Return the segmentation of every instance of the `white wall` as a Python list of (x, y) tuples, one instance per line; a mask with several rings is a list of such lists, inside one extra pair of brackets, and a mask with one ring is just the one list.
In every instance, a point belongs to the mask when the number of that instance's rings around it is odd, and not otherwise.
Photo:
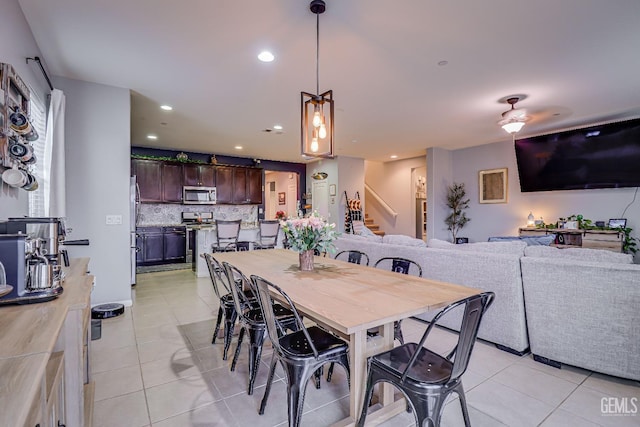
[[(443, 206), (443, 200), (438, 198), (452, 181), (465, 183), (468, 195), (471, 200), (468, 216), (472, 219), (458, 235), (469, 237), (471, 241), (486, 241), (489, 236), (517, 235), (518, 228), (525, 225), (530, 210), (537, 219), (542, 216), (546, 223), (556, 222), (559, 217), (580, 214), (594, 221), (622, 217), (624, 209), (633, 201), (635, 188), (579, 190), (521, 193), (513, 141), (497, 143), (447, 152), (441, 149), (433, 151), (444, 151), (440, 157), (445, 158), (450, 155), (452, 167), (451, 175), (445, 170), (428, 175), (428, 184), (433, 181), (433, 190), (428, 190), (428, 200)], [(508, 167), (508, 204), (478, 204), (478, 170)], [(628, 219), (627, 225), (634, 229), (633, 236), (637, 237), (640, 233), (640, 196), (634, 202), (623, 216)], [(435, 223), (436, 237), (444, 235), (437, 231), (445, 227), (443, 221), (447, 209), (436, 209), (433, 216)], [(447, 232), (443, 238), (449, 237)]]
[(340, 156), (338, 159), (338, 173), (339, 181), (336, 190), (336, 196), (329, 196), (330, 200), (331, 206), (335, 207), (337, 217), (333, 221), (337, 223), (339, 231), (344, 232), (344, 221), (346, 209), (346, 199), (344, 195), (345, 190), (350, 198), (354, 198), (356, 192), (359, 192), (362, 201), (361, 205), (364, 213), (365, 205), (365, 188), (364, 190), (365, 163), (364, 159)]
[(359, 192), (362, 200), (362, 205), (364, 210), (364, 174), (365, 168), (363, 159), (343, 156), (339, 156), (333, 159), (323, 159), (307, 164), (307, 188), (306, 192), (310, 192), (314, 181), (312, 177), (316, 172), (324, 172), (328, 174), (326, 179), (328, 188), (332, 185), (336, 185), (336, 196), (329, 195), (329, 221), (335, 223), (337, 231), (344, 232), (344, 219), (346, 203), (344, 193), (347, 192), (349, 198), (354, 198), (356, 192)]
[[(74, 229), (69, 239), (90, 239), (90, 246), (69, 247), (70, 256), (88, 256), (92, 259), (89, 265), (92, 274), (96, 275), (96, 286), (92, 294), (92, 304), (111, 302), (131, 303), (129, 226), (130, 127), (130, 95), (128, 89), (119, 88), (63, 78), (54, 77), (54, 86), (65, 92), (66, 100), (65, 128), (66, 132), (66, 185), (68, 226)], [(122, 215), (122, 225), (105, 225), (106, 215)]]
[[(31, 31), (25, 19), (17, 0), (2, 0), (2, 5), (0, 9), (0, 41), (0, 62), (11, 64), (16, 71), (24, 81), (28, 85), (34, 90), (42, 101), (46, 103), (46, 95), (50, 91), (36, 63), (32, 62), (26, 63), (26, 57), (42, 56), (36, 44)], [(9, 187), (0, 180), (0, 219), (11, 217), (28, 215), (28, 196), (26, 191)]]
[(450, 240), (450, 233), (443, 222), (448, 213), (445, 203), (446, 201), (446, 189), (453, 181), (452, 152), (441, 148), (431, 148), (427, 150), (427, 239), (435, 238), (443, 240)]
[(408, 159), (386, 162), (365, 161), (365, 182), (399, 215), (395, 218), (390, 214), (369, 194), (360, 194), (366, 201), (367, 208), (366, 212), (386, 234), (401, 234), (414, 237), (416, 233), (415, 220), (415, 186), (413, 182), (412, 170), (418, 168), (425, 168), (427, 159), (423, 156)]

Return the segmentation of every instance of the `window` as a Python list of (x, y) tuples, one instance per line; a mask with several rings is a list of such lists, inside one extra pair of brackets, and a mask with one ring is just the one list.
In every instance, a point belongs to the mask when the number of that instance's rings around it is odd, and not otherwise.
[(29, 209), (29, 217), (41, 217), (46, 216), (45, 207), (45, 192), (49, 185), (44, 179), (49, 175), (45, 172), (49, 166), (45, 164), (45, 157), (47, 139), (46, 138), (46, 109), (45, 104), (31, 89), (30, 118), (32, 125), (36, 130), (39, 136), (38, 140), (31, 142), (36, 158), (36, 163), (32, 166), (30, 171), (36, 178), (39, 185), (37, 189), (33, 191), (29, 191), (28, 201)]

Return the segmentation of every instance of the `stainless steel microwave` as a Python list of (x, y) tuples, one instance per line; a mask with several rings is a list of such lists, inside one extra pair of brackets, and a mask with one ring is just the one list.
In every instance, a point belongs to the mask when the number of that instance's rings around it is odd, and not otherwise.
[(183, 204), (216, 204), (216, 187), (207, 187), (187, 186), (183, 186)]

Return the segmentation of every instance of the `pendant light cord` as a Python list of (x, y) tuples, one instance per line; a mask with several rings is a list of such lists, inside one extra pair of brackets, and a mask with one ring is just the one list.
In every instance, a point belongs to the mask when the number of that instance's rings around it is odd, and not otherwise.
[(316, 25), (316, 79), (317, 84), (316, 88), (316, 94), (319, 95), (319, 41), (319, 13), (316, 13), (317, 22)]

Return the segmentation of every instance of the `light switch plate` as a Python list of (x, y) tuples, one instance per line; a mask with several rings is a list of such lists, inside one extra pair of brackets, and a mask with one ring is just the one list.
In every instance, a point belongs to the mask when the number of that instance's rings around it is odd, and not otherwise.
[(106, 225), (121, 225), (122, 223), (122, 215), (106, 215)]

